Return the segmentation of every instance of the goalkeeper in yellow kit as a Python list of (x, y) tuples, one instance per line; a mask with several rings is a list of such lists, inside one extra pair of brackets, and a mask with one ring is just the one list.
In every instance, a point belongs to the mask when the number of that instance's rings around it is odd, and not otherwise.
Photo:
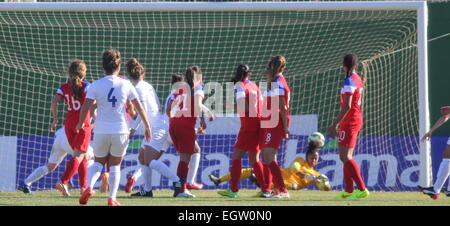
[[(320, 150), (315, 142), (309, 142), (305, 158), (307, 159), (305, 160), (302, 158), (298, 157), (290, 164), (289, 168), (281, 169), (282, 175), (286, 188), (290, 190), (300, 190), (314, 184), (321, 190), (326, 191), (332, 190), (327, 176), (316, 171), (314, 168), (318, 163), (319, 157), (319, 150)], [(241, 172), (241, 176), (240, 180), (249, 179), (258, 186), (255, 176), (253, 175), (252, 168), (244, 168)], [(230, 181), (230, 173), (218, 178), (213, 175), (209, 175), (210, 180), (217, 186), (223, 182)]]

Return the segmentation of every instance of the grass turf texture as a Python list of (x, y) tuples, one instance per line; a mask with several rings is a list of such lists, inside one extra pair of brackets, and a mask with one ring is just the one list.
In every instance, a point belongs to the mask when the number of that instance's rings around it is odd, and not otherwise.
[[(443, 193), (437, 200), (433, 200), (427, 196), (419, 192), (371, 192), (370, 197), (365, 199), (355, 200), (335, 200), (332, 198), (340, 193), (337, 191), (326, 192), (318, 191), (290, 191), (291, 198), (282, 200), (273, 199), (253, 198), (257, 190), (241, 190), (239, 193), (239, 198), (230, 198), (222, 197), (216, 193), (219, 190), (212, 190), (192, 191), (197, 197), (193, 199), (177, 198), (172, 198), (172, 190), (155, 190), (153, 198), (133, 198), (128, 194), (120, 190), (117, 198), (123, 205), (130, 206), (233, 206), (332, 206), (429, 206), (433, 205), (442, 206), (450, 206), (450, 197), (446, 197)], [(79, 190), (71, 190), (72, 197), (63, 197), (57, 189), (51, 191), (39, 191), (35, 192), (31, 195), (20, 192), (0, 192), (0, 205), (29, 206), (78, 206)], [(101, 193), (97, 191), (89, 201), (88, 206), (105, 206), (107, 203), (107, 193)]]

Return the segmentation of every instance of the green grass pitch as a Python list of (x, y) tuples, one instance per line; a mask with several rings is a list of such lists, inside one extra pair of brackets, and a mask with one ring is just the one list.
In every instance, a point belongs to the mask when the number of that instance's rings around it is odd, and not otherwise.
[[(119, 190), (117, 199), (125, 206), (429, 206), (433, 205), (442, 206), (450, 206), (450, 197), (446, 197), (443, 193), (436, 201), (418, 192), (372, 192), (369, 198), (358, 200), (335, 200), (332, 198), (340, 192), (336, 191), (326, 192), (320, 191), (290, 191), (291, 198), (282, 200), (257, 198), (251, 197), (256, 194), (256, 190), (241, 190), (237, 199), (222, 197), (217, 194), (217, 190), (212, 190), (192, 191), (197, 197), (193, 199), (177, 198), (171, 198), (172, 190), (155, 190), (153, 198), (131, 198), (129, 194)], [(79, 191), (75, 190), (71, 191), (72, 197), (64, 197), (56, 190), (50, 191), (39, 191), (35, 192), (31, 195), (20, 192), (0, 192), (0, 205), (29, 206), (78, 206)], [(101, 193), (97, 191), (89, 201), (88, 206), (105, 206), (107, 202), (107, 193)]]

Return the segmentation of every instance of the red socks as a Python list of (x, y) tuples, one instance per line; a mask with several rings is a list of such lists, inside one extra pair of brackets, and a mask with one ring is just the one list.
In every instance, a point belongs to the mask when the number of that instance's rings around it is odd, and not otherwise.
[(362, 191), (366, 189), (365, 184), (361, 176), (359, 168), (357, 164), (354, 160), (350, 160), (344, 163), (344, 173), (345, 191), (348, 192), (352, 192), (353, 190), (353, 182), (349, 182), (353, 180), (356, 184), (359, 190)]
[(236, 160), (232, 160), (232, 166), (230, 171), (231, 179), (231, 184), (230, 188), (232, 192), (238, 192), (239, 188), (240, 176), (241, 178), (242, 161), (239, 159), (234, 159)]
[[(187, 177), (189, 166), (189, 164), (183, 161), (179, 161), (178, 167), (177, 170), (177, 175), (181, 180), (185, 182)], [(182, 189), (181, 187), (181, 192), (184, 192), (186, 188), (186, 183), (184, 183)]]
[(264, 192), (270, 192), (271, 188), (272, 178), (272, 174), (270, 169), (268, 165), (267, 164), (263, 164), (263, 170), (264, 184), (261, 185), (261, 190)]
[(257, 181), (261, 188), (262, 189), (265, 184), (263, 170), (263, 166), (261, 162), (259, 161), (252, 165), (253, 171), (256, 177)]
[(87, 188), (87, 161), (85, 158), (80, 164), (78, 169), (78, 173), (79, 179), (80, 188), (84, 188), (83, 189)]
[(78, 170), (79, 165), (80, 165), (78, 161), (75, 157), (72, 157), (68, 162), (66, 166), (66, 168), (64, 172), (62, 177), (61, 178), (61, 182), (64, 184), (68, 184), (69, 181)]
[(269, 165), (270, 170), (273, 175), (273, 180), (275, 187), (277, 187), (280, 191), (281, 192), (287, 193), (286, 187), (285, 187), (281, 172), (281, 171), (276, 161), (272, 161)]

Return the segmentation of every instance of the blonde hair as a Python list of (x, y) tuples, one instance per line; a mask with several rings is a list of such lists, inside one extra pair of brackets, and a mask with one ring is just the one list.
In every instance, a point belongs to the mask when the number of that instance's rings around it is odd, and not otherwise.
[(82, 96), (82, 82), (80, 81), (84, 80), (85, 76), (86, 76), (87, 68), (85, 62), (82, 60), (76, 59), (74, 60), (73, 60), (69, 66), (68, 70), (69, 82), (72, 86), (72, 91), (73, 95), (77, 98), (81, 98)]

